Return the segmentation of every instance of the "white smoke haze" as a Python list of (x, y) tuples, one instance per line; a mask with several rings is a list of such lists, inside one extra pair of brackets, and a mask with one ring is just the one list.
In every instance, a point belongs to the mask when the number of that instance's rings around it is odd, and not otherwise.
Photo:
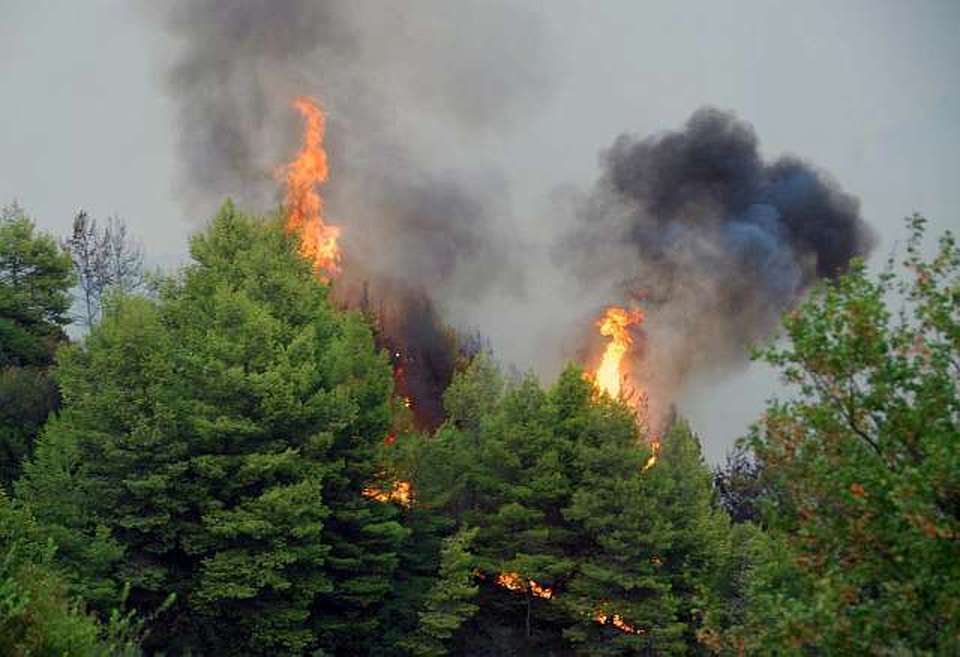
[[(683, 127), (651, 137), (623, 135), (603, 152), (598, 180), (561, 188), (537, 210), (517, 205), (509, 176), (473, 148), (493, 136), (501, 140), (533, 124), (550, 101), (559, 72), (538, 12), (500, 0), (419, 0), (403, 3), (290, 0), (176, 0), (144, 11), (174, 36), (167, 88), (176, 106), (181, 161), (180, 192), (191, 215), (203, 222), (228, 195), (255, 212), (273, 209), (279, 201), (277, 167), (290, 158), (300, 137), (299, 118), (289, 105), (297, 95), (311, 95), (327, 108), (331, 179), (323, 190), (330, 222), (342, 226), (345, 264), (338, 295), (356, 301), (362, 294), (423, 310), (422, 296), (456, 329), (486, 335), (501, 359), (551, 378), (567, 360), (590, 361), (598, 351), (595, 318), (608, 304), (641, 305), (648, 319), (638, 333), (632, 373), (650, 393), (653, 412), (662, 418), (693, 381), (700, 385), (746, 363), (747, 346), (767, 336), (779, 318), (816, 280), (840, 273), (853, 256), (867, 255), (874, 240), (860, 216), (858, 202), (817, 168), (793, 157), (764, 162), (751, 126), (731, 113), (708, 108), (697, 111)], [(557, 163), (542, 161), (545, 172)]]

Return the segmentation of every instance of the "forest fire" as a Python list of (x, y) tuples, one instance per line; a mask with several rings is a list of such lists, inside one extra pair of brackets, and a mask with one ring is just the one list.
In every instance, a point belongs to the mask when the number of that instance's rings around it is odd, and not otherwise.
[[(640, 413), (647, 416), (645, 391), (632, 387), (624, 389), (623, 385), (628, 379), (624, 360), (634, 343), (630, 328), (638, 326), (644, 321), (644, 313), (639, 308), (629, 309), (618, 306), (609, 306), (597, 323), (601, 335), (611, 339), (606, 346), (599, 365), (595, 373), (590, 377), (596, 390), (613, 398), (622, 398), (629, 403)], [(651, 435), (649, 442), (651, 453), (643, 467), (644, 472), (656, 464), (661, 444), (658, 435)], [(642, 419), (649, 421), (649, 416)]]
[(643, 634), (644, 630), (635, 628), (634, 626), (626, 622), (620, 614), (609, 614), (601, 609), (596, 612), (594, 616), (594, 620), (601, 625), (605, 625), (609, 621), (612, 626), (624, 633), (631, 634)]
[(530, 578), (526, 580), (518, 573), (514, 572), (502, 572), (497, 575), (496, 584), (501, 587), (511, 591), (529, 591), (533, 596), (544, 599), (552, 599), (553, 595), (553, 590), (549, 587), (542, 586)]
[(633, 339), (630, 333), (630, 327), (642, 323), (644, 316), (641, 310), (637, 309), (628, 310), (618, 306), (612, 306), (606, 309), (604, 316), (597, 322), (601, 335), (612, 338), (606, 347), (599, 366), (593, 378), (596, 389), (614, 398), (619, 398), (622, 391), (622, 386), (625, 376), (623, 359), (633, 343)]
[(392, 483), (390, 488), (387, 490), (381, 488), (369, 487), (363, 489), (362, 494), (366, 497), (375, 501), (384, 503), (389, 502), (393, 502), (405, 507), (411, 507), (413, 499), (411, 483), (407, 481), (400, 480)]
[(341, 254), (338, 244), (341, 228), (326, 223), (323, 213), (323, 200), (316, 187), (326, 182), (329, 174), (324, 142), (326, 118), (322, 109), (309, 97), (299, 97), (293, 105), (305, 120), (303, 142), (294, 160), (285, 167), (286, 187), (285, 206), (287, 214), (286, 230), (299, 236), (301, 253), (312, 262), (318, 273), (326, 277), (339, 274)]
[[(285, 166), (285, 191), (286, 229), (299, 237), (301, 254), (313, 263), (318, 276), (327, 281), (341, 273), (340, 227), (327, 223), (324, 213), (324, 200), (317, 188), (328, 180), (329, 170), (325, 148), (326, 116), (319, 104), (309, 97), (300, 96), (292, 104), (304, 120), (302, 144), (292, 161)], [(622, 398), (637, 407), (644, 395), (633, 389), (624, 387), (627, 377), (625, 358), (635, 343), (630, 331), (644, 322), (644, 313), (638, 308), (629, 309), (610, 305), (597, 323), (601, 335), (610, 339), (606, 346), (599, 365), (591, 378), (597, 392), (618, 399)], [(412, 410), (417, 406), (408, 392), (406, 362), (411, 361), (388, 336), (386, 340), (390, 353), (394, 355), (394, 379), (399, 401), (403, 406)], [(362, 492), (367, 498), (380, 502), (392, 502), (407, 506), (412, 505), (412, 489), (409, 481), (394, 481), (388, 489), (369, 487)], [(554, 591), (531, 580), (525, 581), (514, 573), (501, 573), (496, 580), (498, 584), (511, 590), (528, 590), (535, 596), (550, 600)], [(655, 439), (650, 442), (653, 450), (643, 469), (647, 470), (655, 464), (660, 442)], [(384, 441), (388, 446), (396, 443), (396, 432), (390, 432)], [(437, 419), (428, 419), (427, 426), (438, 424)]]
[[(300, 238), (300, 253), (313, 263), (318, 276), (326, 280), (340, 273), (341, 251), (338, 242), (341, 231), (339, 227), (325, 221), (323, 199), (317, 188), (329, 178), (327, 157), (324, 145), (326, 118), (322, 108), (312, 99), (302, 95), (294, 101), (293, 106), (304, 119), (303, 142), (293, 161), (286, 165), (286, 186), (285, 207), (287, 214), (286, 229)], [(389, 489), (367, 487), (361, 492), (365, 497), (380, 502), (393, 502), (405, 507), (412, 506), (412, 488), (409, 481), (398, 480), (391, 483)], [(393, 445), (398, 435), (392, 430), (384, 439), (384, 444)], [(403, 366), (397, 365), (394, 372), (395, 379), (403, 380)], [(400, 400), (405, 407), (410, 408), (412, 403), (409, 397), (401, 395)]]

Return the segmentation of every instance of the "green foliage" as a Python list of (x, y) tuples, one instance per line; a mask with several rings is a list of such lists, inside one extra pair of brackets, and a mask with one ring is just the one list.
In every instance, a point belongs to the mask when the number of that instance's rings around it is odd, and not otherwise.
[(419, 614), (420, 625), (417, 632), (403, 643), (414, 657), (441, 657), (448, 654), (448, 642), (464, 621), (476, 613), (479, 607), (473, 602), (479, 590), (474, 581), (475, 560), (470, 551), (470, 546), (476, 535), (475, 530), (462, 530), (445, 540), (441, 552), (439, 575), (428, 594), (424, 611)]
[(63, 339), (62, 327), (70, 322), (67, 313), (71, 302), (68, 292), (74, 280), (69, 256), (60, 249), (52, 237), (37, 231), (33, 222), (19, 206), (13, 205), (0, 210), (0, 367), (33, 365), (44, 366), (51, 364), (56, 343)]
[(19, 475), (22, 463), (32, 452), (36, 438), (48, 416), (56, 409), (59, 401), (56, 387), (46, 368), (29, 366), (25, 367), (10, 367), (0, 368), (0, 487), (9, 487)]
[[(695, 633), (700, 620), (695, 610), (701, 609), (709, 593), (719, 584), (719, 566), (725, 550), (728, 529), (726, 516), (712, 507), (711, 475), (703, 461), (698, 440), (685, 424), (677, 424), (664, 436), (657, 464), (645, 468), (648, 455), (626, 443), (617, 447), (605, 441), (584, 446), (585, 475), (567, 515), (579, 519), (591, 543), (576, 577), (570, 583), (570, 595), (561, 598), (575, 611), (581, 622), (567, 630), (568, 637), (580, 645), (582, 655), (686, 654), (698, 644)], [(599, 614), (606, 620), (603, 624), (595, 622)]]
[(472, 551), (478, 574), (477, 613), (453, 636), (451, 655), (572, 655), (685, 654), (697, 646), (696, 630), (701, 620), (696, 613), (717, 583), (728, 533), (726, 516), (713, 508), (711, 474), (702, 460), (697, 439), (681, 424), (667, 435), (657, 466), (646, 468), (651, 455), (632, 411), (620, 402), (597, 396), (578, 368), (568, 368), (548, 392), (531, 376), (506, 387), (496, 367), (482, 356), (453, 381), (444, 400), (451, 419), (437, 434), (402, 447), (420, 505), (448, 514), (476, 533)]
[(140, 628), (131, 616), (116, 612), (108, 623), (102, 624), (86, 612), (80, 602), (69, 597), (63, 583), (56, 573), (51, 558), (55, 549), (52, 543), (42, 541), (42, 533), (27, 512), (13, 507), (4, 494), (0, 492), (0, 657), (134, 657), (139, 654), (136, 637)]
[(960, 250), (949, 232), (940, 239), (938, 253), (926, 261), (920, 253), (924, 219), (914, 216), (903, 278), (893, 268), (876, 278), (858, 263), (834, 285), (823, 287), (785, 320), (788, 343), (767, 349), (762, 357), (780, 368), (799, 394), (793, 401), (773, 403), (749, 439), (777, 496), (768, 498), (768, 522), (774, 532), (763, 554), (754, 555), (753, 615), (729, 633), (754, 652), (782, 654), (953, 654), (960, 650), (960, 432)]
[(17, 205), (0, 209), (0, 487), (8, 487), (19, 474), (21, 463), (30, 453), (35, 438), (46, 417), (56, 408), (58, 397), (45, 369), (52, 363), (57, 345), (66, 338), (62, 328), (69, 322), (67, 313), (70, 303), (68, 292), (73, 280), (69, 256), (62, 252), (52, 237), (37, 231), (33, 222)]
[(161, 285), (158, 301), (116, 297), (83, 344), (64, 350), (57, 371), (64, 402), (63, 412), (44, 432), (44, 444), (21, 486), (24, 500), (58, 536), (82, 580), (95, 579), (80, 557), (115, 543), (124, 551), (112, 580), (130, 583), (130, 602), (142, 611), (156, 611), (172, 592), (176, 602), (155, 621), (147, 646), (172, 653), (300, 655), (319, 647), (333, 654), (364, 654), (377, 632), (376, 607), (388, 592), (398, 544), (407, 536), (394, 507), (366, 499), (360, 492), (376, 476), (375, 451), (389, 427), (392, 378), (384, 356), (375, 353), (369, 328), (357, 317), (332, 311), (324, 288), (277, 221), (268, 223), (243, 216), (228, 202), (207, 230), (190, 242), (194, 263)]
[(111, 537), (108, 529), (97, 519), (89, 499), (87, 473), (75, 434), (65, 429), (60, 418), (53, 418), (39, 438), (32, 458), (25, 465), (24, 474), (15, 487), (17, 504), (28, 508), (43, 538), (57, 546), (56, 558), (72, 593), (79, 596), (95, 609), (105, 613), (121, 600), (121, 588), (113, 575), (123, 556), (123, 548)]
[[(547, 390), (531, 375), (508, 382), (488, 355), (480, 354), (455, 376), (443, 398), (448, 420), (432, 435), (409, 433), (411, 419), (394, 400), (391, 370), (362, 316), (332, 310), (325, 288), (279, 223), (246, 217), (227, 202), (210, 226), (191, 240), (192, 264), (160, 283), (156, 300), (116, 295), (84, 341), (58, 350), (54, 391), (47, 370), (65, 321), (65, 275), (56, 274), (63, 254), (18, 211), (4, 214), (0, 275), (0, 425), (8, 479), (60, 396), (63, 410), (46, 423), (10, 499), (0, 493), (0, 655), (135, 655), (143, 632), (148, 653), (235, 655), (517, 656), (954, 654), (960, 649), (960, 252), (949, 232), (931, 259), (920, 256), (924, 219), (913, 217), (903, 278), (891, 269), (873, 278), (859, 262), (837, 281), (818, 289), (784, 321), (787, 339), (761, 353), (798, 391), (791, 401), (773, 402), (729, 465), (714, 477), (704, 463), (698, 438), (683, 421), (666, 430), (654, 463), (647, 433), (627, 404), (598, 394), (580, 370), (569, 366)], [(373, 500), (369, 488), (388, 488), (400, 479), (412, 482), (413, 506)], [(8, 284), (28, 271), (41, 274), (31, 284)]]

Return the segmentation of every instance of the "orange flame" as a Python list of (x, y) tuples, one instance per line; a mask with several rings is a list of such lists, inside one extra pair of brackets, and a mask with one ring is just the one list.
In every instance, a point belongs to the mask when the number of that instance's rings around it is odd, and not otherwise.
[(544, 599), (551, 599), (553, 596), (553, 589), (540, 585), (532, 579), (526, 580), (518, 573), (514, 572), (502, 572), (497, 575), (496, 584), (511, 591), (525, 591), (529, 590), (533, 596)]
[(596, 611), (593, 617), (596, 622), (604, 626), (609, 620), (612, 625), (623, 633), (634, 634), (644, 634), (645, 630), (636, 628), (632, 625), (626, 622), (620, 614), (609, 614), (601, 608)]
[(657, 462), (661, 446), (660, 440), (658, 436), (652, 436), (649, 443), (651, 450), (651, 454), (647, 459), (641, 471), (646, 471), (653, 467)]
[(393, 482), (390, 490), (385, 490), (373, 487), (364, 488), (361, 493), (368, 498), (381, 503), (393, 502), (409, 508), (412, 504), (412, 487), (410, 482), (400, 480)]
[(323, 146), (326, 118), (322, 109), (310, 98), (298, 97), (293, 105), (305, 120), (303, 143), (294, 160), (286, 166), (286, 187), (285, 206), (287, 214), (286, 229), (300, 237), (300, 253), (313, 262), (317, 271), (332, 275), (339, 273), (341, 253), (338, 244), (341, 228), (326, 223), (323, 214), (323, 200), (316, 188), (327, 181), (329, 173), (326, 153)]
[[(643, 312), (636, 308), (630, 310), (617, 306), (609, 306), (602, 317), (597, 322), (601, 335), (611, 338), (605, 349), (600, 364), (592, 378), (594, 387), (598, 393), (606, 394), (614, 398), (620, 398), (623, 391), (622, 386), (626, 376), (623, 360), (633, 344), (630, 327), (641, 324), (644, 320)], [(656, 465), (661, 446), (660, 437), (654, 435), (649, 438), (651, 453), (642, 467), (643, 472)], [(632, 391), (626, 400), (646, 415), (645, 403), (646, 397), (643, 391)]]
[(633, 342), (629, 329), (630, 326), (640, 324), (644, 318), (642, 311), (638, 309), (629, 310), (616, 306), (611, 306), (605, 311), (605, 315), (597, 322), (601, 335), (611, 338), (604, 352), (600, 365), (597, 369), (594, 379), (594, 384), (597, 390), (607, 394), (614, 398), (618, 398), (621, 393), (621, 387), (624, 375), (622, 361)]

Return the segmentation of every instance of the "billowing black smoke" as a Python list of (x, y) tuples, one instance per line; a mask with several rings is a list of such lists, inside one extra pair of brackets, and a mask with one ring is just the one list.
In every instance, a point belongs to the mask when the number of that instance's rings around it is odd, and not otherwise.
[(852, 257), (868, 253), (871, 237), (860, 216), (858, 199), (848, 195), (810, 165), (793, 157), (783, 157), (769, 164), (762, 161), (753, 128), (730, 113), (707, 107), (691, 116), (685, 130), (639, 141), (622, 135), (605, 155), (605, 189), (636, 209), (627, 219), (625, 238), (638, 246), (641, 257), (667, 261), (682, 229), (716, 235), (721, 253), (733, 253), (743, 270), (759, 277), (751, 287), (759, 292), (781, 292), (784, 287), (802, 289), (816, 277), (832, 277), (844, 270)]
[(611, 301), (641, 303), (648, 311), (649, 355), (636, 365), (654, 395), (675, 393), (690, 370), (729, 365), (745, 358), (747, 345), (765, 337), (782, 314), (818, 279), (835, 277), (846, 269), (852, 258), (868, 254), (874, 238), (859, 213), (859, 202), (823, 173), (795, 156), (763, 161), (752, 126), (730, 114), (710, 107), (696, 111), (683, 129), (643, 139), (622, 135), (602, 157), (603, 173), (595, 191), (581, 204), (581, 223), (556, 252), (592, 290), (603, 282), (618, 290)]

